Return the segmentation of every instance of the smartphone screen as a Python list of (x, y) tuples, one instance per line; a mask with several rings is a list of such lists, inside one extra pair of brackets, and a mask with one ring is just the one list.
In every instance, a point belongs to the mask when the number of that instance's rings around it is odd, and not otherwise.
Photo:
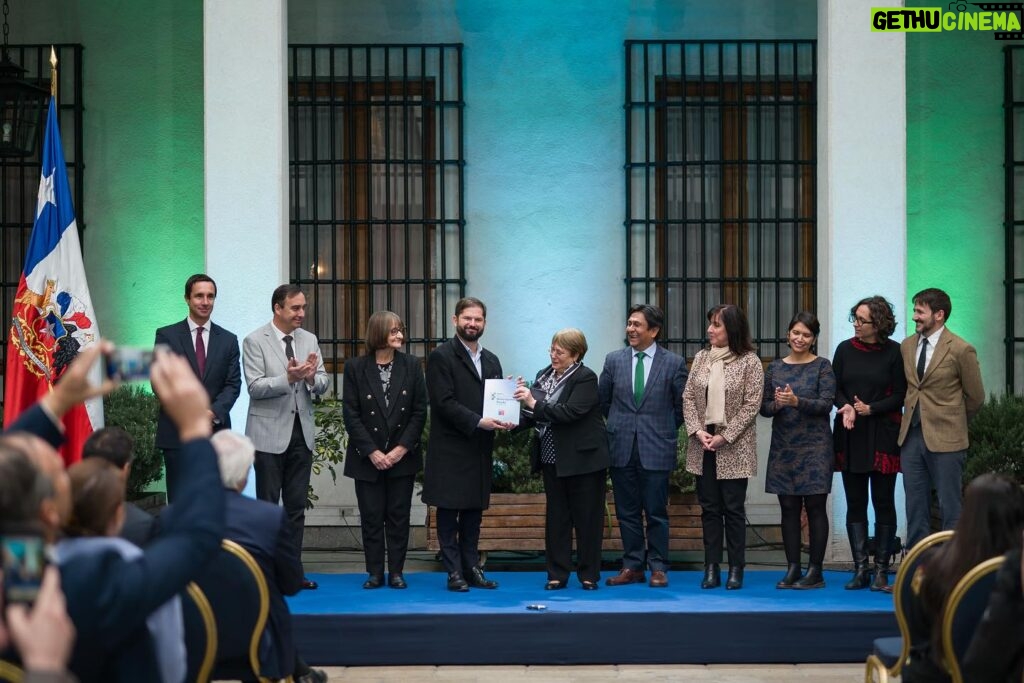
[(4, 604), (22, 603), (31, 605), (37, 598), (46, 565), (45, 544), (42, 536), (26, 535), (6, 535), (0, 538), (0, 548), (2, 550)]
[(152, 348), (128, 347), (116, 347), (113, 352), (106, 356), (107, 374), (109, 378), (125, 382), (148, 379), (153, 360), (153, 352)]

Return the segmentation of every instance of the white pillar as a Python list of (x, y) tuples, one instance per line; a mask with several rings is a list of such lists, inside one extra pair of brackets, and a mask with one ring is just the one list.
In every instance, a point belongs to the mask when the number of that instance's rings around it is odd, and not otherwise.
[[(287, 0), (204, 0), (204, 132), (206, 272), (218, 282), (218, 294), (214, 319), (238, 335), (239, 340), (272, 317), (270, 300), (273, 289), (287, 280), (288, 228), (287, 63)], [(240, 431), (244, 428), (249, 395), (244, 387), (232, 413), (233, 427)]]
[[(818, 142), (819, 148), (818, 195), (820, 295), (819, 306), (822, 322), (821, 352), (831, 354), (839, 342), (853, 335), (848, 319), (850, 308), (858, 299), (875, 294), (883, 295), (896, 306), (898, 325), (894, 338), (901, 341), (909, 326), (902, 313), (906, 310), (906, 126), (905, 33), (871, 33), (870, 25), (871, 0), (818, 0)], [(846, 501), (838, 475), (833, 488), (831, 559), (848, 559), (850, 555), (845, 532)], [(905, 527), (902, 483), (897, 482), (897, 510), (902, 534)]]

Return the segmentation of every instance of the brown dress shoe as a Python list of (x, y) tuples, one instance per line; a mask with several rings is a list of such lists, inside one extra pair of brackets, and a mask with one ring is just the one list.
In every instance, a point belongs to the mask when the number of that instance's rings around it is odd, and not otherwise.
[(665, 571), (655, 570), (651, 572), (651, 576), (648, 586), (658, 588), (668, 586), (668, 580)]
[(640, 570), (636, 570), (627, 568), (623, 568), (616, 576), (606, 579), (606, 586), (614, 586), (625, 585), (635, 583), (643, 583), (645, 580), (644, 572)]

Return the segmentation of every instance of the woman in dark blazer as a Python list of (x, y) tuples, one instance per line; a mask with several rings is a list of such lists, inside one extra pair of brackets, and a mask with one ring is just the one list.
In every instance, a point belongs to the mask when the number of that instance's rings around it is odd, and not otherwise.
[(416, 473), (422, 468), (420, 439), (427, 415), (427, 397), (423, 372), (418, 359), (399, 351), (404, 341), (404, 328), (399, 317), (391, 311), (377, 311), (370, 317), (367, 328), (366, 346), (370, 354), (346, 361), (344, 370), (343, 391), (343, 416), (349, 439), (343, 473), (354, 480), (361, 521), (362, 537), (368, 577), (362, 587), (366, 589), (380, 588), (384, 581), (385, 539), (388, 559), (389, 587), (406, 588), (403, 570), (408, 543), (411, 501)]
[(565, 589), (570, 574), (573, 536), (575, 530), (578, 555), (577, 574), (585, 590), (597, 590), (600, 577), (601, 551), (607, 469), (610, 463), (606, 433), (599, 404), (597, 374), (581, 364), (588, 347), (584, 334), (578, 329), (568, 328), (554, 334), (549, 352), (551, 364), (539, 372), (532, 389), (521, 383), (515, 394), (524, 409), (520, 424), (533, 426), (536, 433), (531, 454), (532, 470), (543, 475), (546, 500), (545, 552), (548, 580), (545, 590)]

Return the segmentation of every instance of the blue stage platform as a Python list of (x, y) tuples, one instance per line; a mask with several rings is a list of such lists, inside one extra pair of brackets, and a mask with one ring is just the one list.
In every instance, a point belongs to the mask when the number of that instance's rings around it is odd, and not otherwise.
[(862, 661), (877, 637), (898, 635), (890, 594), (843, 590), (848, 573), (826, 572), (827, 588), (808, 591), (778, 590), (773, 587), (783, 572), (748, 570), (742, 591), (700, 590), (700, 572), (670, 572), (670, 587), (656, 590), (640, 584), (584, 592), (574, 578), (566, 590), (544, 591), (545, 574), (536, 572), (488, 572), (488, 577), (500, 581), (500, 588), (459, 594), (447, 591), (442, 573), (407, 573), (408, 590), (362, 590), (362, 574), (314, 574), (320, 590), (303, 592), (288, 601), (293, 614), (296, 640), (303, 657), (312, 664), (337, 666), (477, 664), (796, 663)]

